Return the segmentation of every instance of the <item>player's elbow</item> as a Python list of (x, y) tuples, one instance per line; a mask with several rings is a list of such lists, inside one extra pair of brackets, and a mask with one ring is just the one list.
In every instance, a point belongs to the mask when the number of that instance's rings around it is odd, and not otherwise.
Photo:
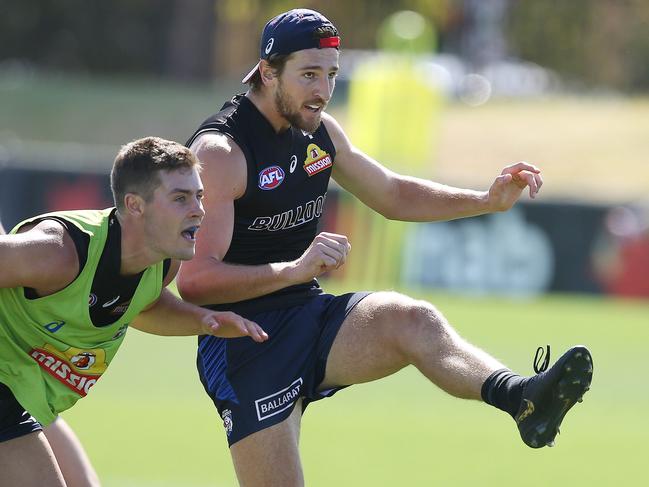
[(390, 200), (383, 202), (377, 202), (371, 205), (372, 209), (388, 220), (402, 220), (402, 215), (397, 205), (392, 205)]
[(212, 257), (206, 258), (195, 258), (190, 261), (183, 263), (178, 273), (176, 280), (178, 291), (183, 300), (200, 306), (229, 302), (230, 292), (233, 286), (226, 268), (222, 267), (220, 261)]
[(377, 209), (376, 211), (388, 220), (399, 221), (403, 219), (402, 217), (396, 208), (387, 207), (385, 208)]
[(208, 304), (207, 302), (203, 302), (205, 298), (203, 290), (201, 285), (199, 276), (181, 267), (181, 268), (176, 278), (176, 282), (178, 291), (183, 300), (196, 304)]
[(388, 185), (378, 194), (373, 202), (372, 207), (376, 212), (380, 214), (385, 218), (389, 220), (402, 220), (404, 215), (402, 202), (401, 185), (399, 179), (392, 179)]

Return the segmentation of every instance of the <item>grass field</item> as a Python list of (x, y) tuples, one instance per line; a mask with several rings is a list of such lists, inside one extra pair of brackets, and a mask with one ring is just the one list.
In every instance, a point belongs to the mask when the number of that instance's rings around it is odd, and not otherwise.
[[(487, 350), (518, 371), (529, 373), (536, 345), (551, 343), (554, 361), (567, 346), (582, 342), (593, 350), (595, 369), (593, 385), (585, 400), (568, 415), (554, 449), (532, 450), (522, 444), (512, 420), (504, 413), (479, 403), (458, 400), (441, 393), (411, 368), (378, 382), (352, 387), (327, 400), (311, 405), (304, 416), (301, 445), (308, 486), (509, 486), (584, 486), (639, 485), (646, 476), (646, 437), (649, 430), (649, 390), (646, 386), (646, 345), (649, 341), (649, 303), (586, 297), (549, 297), (532, 301), (463, 298), (444, 295), (419, 295), (435, 303), (466, 338)], [(107, 487), (156, 486), (237, 486), (220, 421), (194, 373), (195, 339), (151, 337), (132, 330), (112, 367), (89, 396), (63, 416), (76, 428)]]

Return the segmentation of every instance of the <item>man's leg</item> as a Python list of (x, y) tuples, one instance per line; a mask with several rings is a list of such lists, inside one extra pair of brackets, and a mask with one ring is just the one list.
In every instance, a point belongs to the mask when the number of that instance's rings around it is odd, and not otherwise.
[(57, 419), (43, 430), (53, 450), (68, 487), (100, 487), (100, 482), (98, 476), (91, 463), (81, 443), (70, 426), (60, 416)]
[(461, 398), (480, 399), (482, 385), (490, 374), (505, 367), (495, 359), (462, 339), (450, 326), (440, 312), (427, 302), (419, 301), (397, 293), (381, 292), (372, 294), (361, 301), (344, 321), (335, 339), (328, 357), (325, 377), (319, 389), (327, 389), (336, 386), (366, 382), (387, 376), (410, 364), (414, 365), (430, 380), (448, 393)]
[(64, 479), (52, 450), (43, 432), (38, 431), (0, 443), (0, 487), (66, 487)]
[(524, 378), (503, 367), (497, 360), (463, 340), (448, 324), (441, 314), (429, 303), (418, 301), (396, 293), (377, 293), (367, 297), (358, 304), (344, 321), (334, 341), (328, 357), (325, 377), (318, 389), (323, 390), (338, 386), (370, 381), (386, 376), (410, 364), (415, 365), (427, 378), (447, 392), (460, 398), (481, 399), (508, 413), (516, 420), (521, 437), (528, 446), (535, 448), (552, 445), (564, 416), (589, 388), (593, 372), (592, 359), (588, 350), (580, 345), (565, 352), (550, 369), (530, 378)]
[(289, 417), (281, 423), (249, 435), (231, 446), (230, 450), (240, 487), (304, 487), (304, 480), (298, 448), (302, 408), (300, 400)]

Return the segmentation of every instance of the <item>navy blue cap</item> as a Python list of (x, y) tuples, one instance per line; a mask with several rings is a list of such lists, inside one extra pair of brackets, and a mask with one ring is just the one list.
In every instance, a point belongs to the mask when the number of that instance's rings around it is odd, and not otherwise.
[[(293, 9), (277, 16), (270, 20), (265, 26), (262, 34), (260, 46), (260, 59), (268, 59), (272, 56), (278, 54), (284, 55), (301, 50), (315, 48), (339, 48), (340, 40), (335, 27), (330, 21), (321, 14), (313, 10), (307, 9)], [(253, 69), (242, 79), (242, 83), (247, 83), (259, 68), (258, 62)], [(315, 35), (323, 27), (330, 29), (333, 35), (329, 36)]]

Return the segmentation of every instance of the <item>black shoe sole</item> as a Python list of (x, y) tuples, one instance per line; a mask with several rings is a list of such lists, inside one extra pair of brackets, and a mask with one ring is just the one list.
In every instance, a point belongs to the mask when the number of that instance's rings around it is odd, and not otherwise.
[(578, 346), (571, 349), (559, 360), (561, 369), (560, 378), (551, 388), (549, 401), (541, 397), (536, 398), (536, 402), (527, 400), (527, 409), (521, 413), (517, 415), (521, 437), (526, 444), (532, 448), (540, 448), (546, 446), (554, 446), (554, 439), (559, 432), (559, 428), (567, 412), (578, 402), (582, 401), (584, 393), (589, 390), (592, 379), (593, 369), (593, 362), (590, 352), (584, 346)]

